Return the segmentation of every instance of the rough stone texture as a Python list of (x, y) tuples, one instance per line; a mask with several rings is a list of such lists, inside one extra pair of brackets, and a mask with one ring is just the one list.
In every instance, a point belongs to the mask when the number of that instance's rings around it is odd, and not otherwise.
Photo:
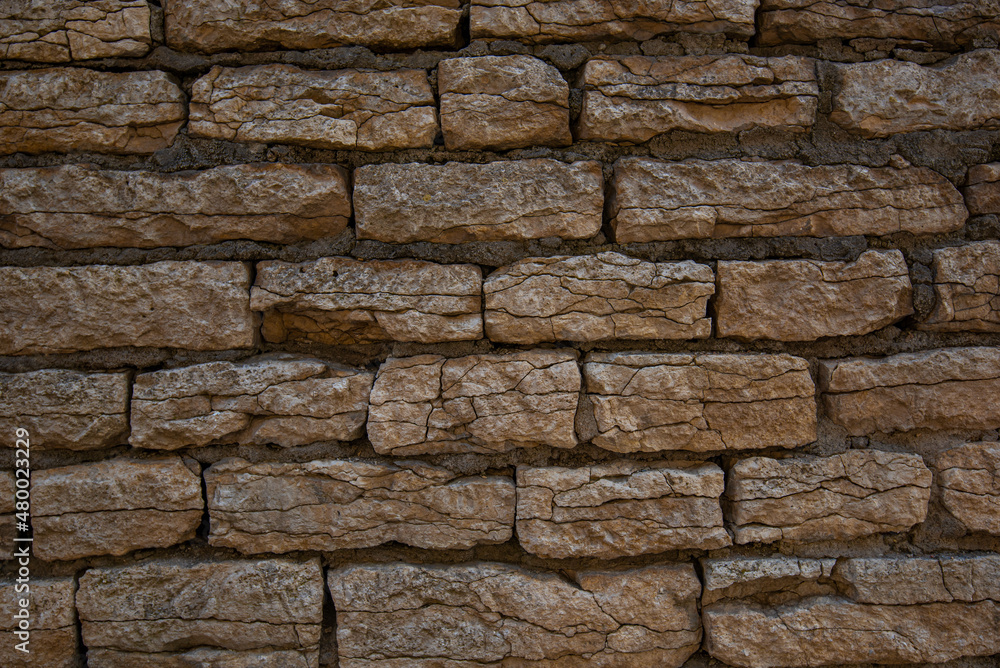
[(837, 559), (829, 558), (822, 559), (775, 556), (762, 557), (701, 558), (703, 588), (702, 605), (706, 606), (720, 600), (735, 598), (761, 598), (781, 601), (811, 595), (836, 594), (838, 590), (832, 580), (832, 573)]
[(573, 142), (569, 127), (569, 87), (557, 69), (536, 58), (520, 55), (446, 59), (438, 66), (438, 88), (440, 96), (441, 124), (446, 148), (450, 150), (501, 150), (539, 145), (550, 146), (568, 146)]
[[(82, 624), (83, 643), (88, 647), (88, 665), (103, 668), (138, 665), (189, 666), (208, 655), (217, 666), (240, 665), (249, 657), (265, 657), (257, 665), (282, 665), (295, 668), (318, 665), (323, 595), (322, 571), (318, 558), (304, 563), (280, 559), (203, 562), (154, 560), (134, 565), (88, 569), (81, 577), (76, 603)], [(287, 663), (277, 664), (277, 656), (287, 659)]]
[(205, 170), (164, 173), (159, 172), (103, 170), (83, 165), (0, 170), (0, 245), (11, 249), (34, 246), (56, 249), (99, 247), (142, 247), (183, 246), (214, 243), (232, 239), (247, 239), (278, 243), (289, 243), (335, 236), (345, 229), (351, 214), (347, 172), (336, 165), (291, 165), (263, 163), (217, 167)]
[(960, 55), (931, 67), (892, 59), (835, 66), (839, 83), (833, 97), (833, 109), (829, 119), (851, 132), (867, 137), (885, 137), (900, 133), (937, 129), (954, 130), (997, 129), (1000, 125), (1000, 90), (996, 85), (996, 73), (1000, 66), (1000, 49), (982, 49)]
[(760, 262), (718, 262), (718, 294), (715, 304), (717, 336), (748, 340), (767, 339), (786, 341), (811, 341), (822, 337), (862, 335), (889, 325), (912, 313), (912, 290), (905, 258), (899, 250), (886, 251), (865, 251), (855, 262), (825, 262), (813, 260), (780, 260)]
[(437, 354), (387, 360), (380, 368), (372, 391), (367, 430), (369, 438), (377, 453), (394, 455), (503, 452), (514, 448), (545, 445), (569, 449), (577, 444), (574, 423), (579, 397), (581, 378), (575, 351), (536, 350), (505, 354), (486, 354), (447, 359)]
[(694, 0), (682, 3), (642, 2), (619, 2), (615, 0), (473, 0), (470, 14), (471, 34), (473, 38), (493, 38), (518, 39), (531, 43), (619, 40), (645, 41), (655, 36), (679, 31), (690, 33), (724, 33), (732, 37), (747, 38), (754, 34), (754, 14), (758, 0)]
[(29, 609), (31, 620), (29, 654), (18, 651), (14, 645), (23, 641), (14, 634), (18, 620), (13, 616), (21, 609), (17, 602), (27, 594), (15, 591), (14, 576), (9, 576), (0, 582), (0, 659), (0, 663), (6, 668), (77, 668), (78, 642), (74, 604), (75, 583), (73, 577), (32, 577), (30, 583)]
[(714, 549), (730, 545), (732, 541), (722, 525), (723, 515), (718, 501), (724, 487), (723, 471), (713, 463), (651, 462), (620, 461), (577, 468), (519, 466), (517, 470), (517, 534), (519, 542), (526, 551), (548, 558), (592, 557), (612, 558), (681, 549)]
[(710, 266), (690, 262), (651, 263), (611, 252), (594, 255), (524, 259), (494, 272), (484, 282), (486, 336), (495, 342), (529, 344), (547, 341), (593, 341), (627, 339), (685, 339), (706, 338), (711, 335), (711, 321), (706, 315), (708, 299), (715, 293), (714, 274)]
[(1000, 444), (992, 441), (966, 444), (946, 451), (936, 458), (937, 482), (941, 489), (941, 498), (948, 511), (971, 530), (988, 532), (1000, 536)]
[(615, 163), (608, 204), (610, 222), (619, 243), (731, 237), (884, 235), (904, 231), (919, 235), (953, 232), (963, 227), (968, 213), (956, 188), (940, 174), (924, 167), (891, 167), (875, 168), (858, 165), (810, 166), (791, 161), (692, 160), (665, 162), (643, 158), (622, 158)]
[(279, 4), (268, 3), (263, 0), (168, 0), (166, 4), (166, 29), (168, 44), (175, 49), (185, 51), (217, 52), (226, 50), (249, 51), (288, 49), (320, 49), (345, 45), (362, 45), (393, 51), (432, 46), (453, 46), (458, 36), (458, 23), (462, 13), (459, 0), (393, 0), (385, 1), (363, 0), (288, 0)]
[[(47, 369), (32, 372), (13, 374), (0, 373), (0, 433), (13, 435), (19, 426), (30, 431), (31, 448), (35, 450), (57, 448), (80, 450), (105, 448), (126, 443), (129, 432), (128, 410), (130, 377), (125, 373), (88, 373), (59, 369)], [(13, 446), (15, 441), (12, 437), (7, 444)]]
[(851, 599), (861, 603), (889, 605), (915, 605), (933, 603), (972, 602), (989, 600), (1000, 601), (1000, 554), (971, 554), (916, 557), (896, 556), (865, 558), (853, 558), (840, 560), (833, 572), (833, 578), (840, 584)]
[(42, 560), (68, 560), (107, 554), (119, 556), (139, 548), (168, 547), (194, 538), (203, 516), (204, 504), (201, 487), (200, 466), (194, 461), (173, 457), (168, 459), (136, 460), (123, 458), (36, 471), (32, 475), (32, 525), (34, 533), (33, 554)]
[(815, 441), (817, 425), (815, 391), (806, 360), (788, 355), (613, 353), (593, 353), (587, 356), (583, 369), (586, 394), (581, 410), (579, 429), (581, 438), (605, 449), (623, 453), (686, 450), (698, 452), (800, 446)]
[(1000, 411), (995, 410), (1000, 401), (1000, 349), (992, 347), (942, 349), (900, 354), (877, 359), (855, 358), (820, 362), (820, 383), (825, 411), (834, 422), (845, 427), (851, 435), (859, 436), (879, 432), (887, 433), (929, 429), (994, 429), (1000, 426)]
[(942, 331), (971, 331), (1000, 332), (1000, 242), (988, 241), (934, 250), (935, 296), (935, 308), (921, 328)]
[(173, 76), (159, 71), (101, 72), (80, 68), (50, 68), (37, 70), (0, 72), (0, 154), (87, 151), (114, 153), (151, 153), (170, 146), (187, 116), (186, 97)]
[[(15, 544), (14, 539), (17, 535), (15, 523), (16, 500), (15, 473), (8, 471), (0, 472), (0, 560), (12, 559)], [(13, 430), (5, 433), (13, 434)]]
[(319, 441), (349, 441), (363, 436), (373, 373), (315, 359), (284, 353), (274, 353), (235, 363), (219, 361), (137, 375), (131, 402), (132, 446), (168, 450), (192, 446), (232, 443), (275, 444), (284, 447), (303, 445)]
[(249, 308), (250, 269), (242, 263), (164, 261), (140, 266), (0, 267), (0, 310), (6, 314), (0, 322), (0, 354), (13, 355), (63, 353), (121, 346), (172, 347), (197, 350), (210, 350), (248, 347), (253, 344), (256, 332), (255, 320)]
[(1000, 214), (1000, 163), (992, 163), (983, 165), (978, 165), (969, 169), (967, 181), (967, 186), (964, 190), (966, 202), (970, 212), (974, 215), (991, 214)]
[(582, 74), (583, 106), (577, 129), (578, 139), (638, 143), (672, 130), (709, 133), (735, 132), (764, 127), (803, 133), (814, 124), (818, 93), (813, 62), (809, 59), (791, 56), (770, 58), (737, 54), (700, 56), (664, 57), (628, 56), (595, 58), (588, 61)]
[(215, 67), (193, 84), (189, 131), (192, 136), (243, 142), (285, 143), (315, 148), (377, 151), (431, 147), (438, 130), (434, 96), (424, 71), (412, 69), (381, 72), (352, 69), (325, 71), (307, 71), (288, 65), (270, 64), (235, 68)]
[(152, 43), (150, 28), (151, 12), (146, 0), (48, 0), (44, 2), (29, 2), (10, 0), (0, 5), (0, 59), (56, 63), (97, 58), (124, 56), (142, 56), (148, 52)]
[(272, 342), (302, 340), (328, 344), (347, 344), (394, 340), (399, 341), (437, 342), (475, 340), (482, 337), (482, 272), (476, 265), (443, 265), (417, 260), (367, 261), (332, 257), (299, 264), (276, 261), (261, 262), (257, 266), (257, 278), (251, 294), (251, 309), (263, 312), (263, 337)]
[(327, 460), (298, 464), (267, 463), (255, 464), (239, 459), (229, 459), (213, 465), (205, 474), (211, 523), (210, 544), (238, 549), (242, 553), (287, 552), (295, 550), (333, 550), (371, 547), (392, 541), (427, 549), (464, 549), (480, 544), (504, 543), (512, 536), (515, 511), (515, 488), (510, 477), (492, 476), (461, 477), (445, 469), (414, 462), (391, 464)]
[(804, 455), (781, 459), (753, 457), (739, 461), (728, 471), (725, 500), (727, 519), (732, 522), (735, 543), (770, 542), (778, 540), (809, 542), (824, 540), (849, 540), (877, 533), (905, 531), (924, 520), (927, 514), (932, 476), (919, 455), (867, 450), (851, 450), (844, 453), (827, 457)]
[(444, 243), (535, 239), (549, 237), (584, 240), (600, 232), (604, 199), (601, 163), (584, 161), (567, 164), (551, 159), (530, 159), (479, 164), (449, 163), (443, 165), (413, 164), (387, 164), (362, 166), (355, 171), (354, 203), (358, 238), (397, 243), (424, 241)]
[(509, 665), (554, 668), (585, 665), (606, 668), (677, 668), (700, 646), (701, 626), (695, 602), (701, 586), (691, 564), (654, 566), (626, 571), (569, 571), (566, 579), (555, 574), (535, 572), (504, 564), (473, 563), (448, 566), (397, 564), (359, 565), (329, 571), (328, 583), (337, 612), (337, 642), (341, 668), (498, 668)]

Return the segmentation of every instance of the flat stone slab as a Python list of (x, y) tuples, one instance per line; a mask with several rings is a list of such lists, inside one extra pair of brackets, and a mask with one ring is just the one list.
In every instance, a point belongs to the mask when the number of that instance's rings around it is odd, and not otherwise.
[(755, 557), (751, 555), (719, 558), (700, 558), (703, 587), (701, 600), (703, 607), (720, 600), (745, 598), (754, 599), (798, 598), (803, 596), (837, 594), (838, 588), (831, 575), (838, 562), (836, 558), (808, 558), (789, 556)]
[(982, 531), (1000, 536), (1000, 444), (991, 441), (965, 444), (948, 450), (938, 455), (934, 466), (941, 491), (941, 499), (948, 511), (972, 531)]
[(40, 577), (32, 576), (30, 582), (29, 610), (31, 626), (28, 647), (31, 653), (25, 653), (16, 649), (17, 644), (24, 641), (13, 633), (18, 629), (18, 620), (15, 616), (22, 608), (18, 603), (26, 594), (15, 590), (16, 583), (13, 576), (0, 581), (0, 661), (5, 668), (77, 668), (79, 651), (74, 603), (75, 582), (73, 577)]
[(973, 215), (1000, 214), (1000, 163), (992, 163), (970, 167), (968, 172), (967, 183), (964, 193), (969, 210)]
[(920, 328), (941, 331), (965, 331), (1000, 332), (1000, 241), (983, 241), (955, 247), (942, 248), (934, 251), (934, 288), (936, 301), (934, 309), (926, 321), (920, 324)]

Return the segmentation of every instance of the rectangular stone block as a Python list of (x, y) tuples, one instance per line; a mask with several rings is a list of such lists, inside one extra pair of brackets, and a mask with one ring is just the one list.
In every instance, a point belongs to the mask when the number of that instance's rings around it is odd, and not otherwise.
[(815, 441), (817, 425), (815, 391), (806, 360), (788, 355), (747, 354), (590, 353), (583, 367), (586, 392), (580, 412), (578, 429), (582, 440), (588, 440), (599, 447), (621, 453), (684, 450), (700, 452), (801, 446)]
[(676, 130), (705, 133), (736, 132), (763, 127), (795, 132), (806, 132), (814, 124), (819, 92), (813, 63), (810, 59), (792, 56), (770, 58), (737, 54), (679, 57), (613, 56), (595, 58), (586, 62), (580, 82), (584, 90), (582, 108), (577, 128), (577, 139), (632, 143), (641, 143), (661, 134)]
[(256, 337), (256, 321), (249, 307), (250, 274), (246, 264), (230, 262), (163, 261), (139, 266), (92, 265), (71, 267), (0, 267), (0, 310), (7, 315), (0, 323), (0, 354), (17, 355), (65, 353), (123, 346), (168, 347), (197, 350), (214, 350), (251, 347)]
[[(0, 582), (0, 663), (6, 668), (77, 668), (79, 651), (74, 604), (75, 581), (73, 577), (31, 577), (28, 591), (17, 591), (15, 577), (9, 576)], [(22, 608), (18, 603), (27, 597), (29, 603), (30, 625), (29, 654), (16, 649), (16, 645), (23, 641), (14, 633), (18, 628), (18, 620), (15, 616)]]
[(956, 188), (940, 174), (924, 167), (869, 167), (857, 165), (810, 166), (791, 161), (692, 160), (666, 162), (644, 158), (621, 158), (615, 163), (608, 201), (610, 222), (619, 243), (661, 241), (689, 238), (882, 235), (904, 231), (919, 235), (953, 232), (963, 227), (968, 213)]
[(275, 444), (285, 448), (323, 441), (349, 441), (363, 436), (373, 373), (319, 360), (285, 353), (272, 353), (236, 363), (220, 361), (141, 374), (136, 377), (131, 402), (132, 446), (166, 450), (217, 444)]
[(211, 528), (210, 545), (234, 548), (245, 554), (305, 550), (326, 551), (372, 547), (392, 541), (427, 549), (467, 549), (479, 544), (498, 544), (511, 539), (515, 512), (515, 490), (512, 478), (500, 476), (460, 476), (441, 468), (414, 462), (388, 464), (333, 460), (314, 461), (301, 464), (267, 463), (253, 464), (241, 459), (224, 459), (205, 472)]
[(701, 558), (700, 562), (702, 571), (703, 590), (701, 601), (704, 606), (726, 599), (791, 599), (808, 596), (837, 594), (837, 585), (832, 579), (832, 572), (838, 561), (834, 558), (808, 558), (781, 556), (764, 557)]
[(1000, 214), (1000, 163), (991, 163), (983, 165), (978, 165), (969, 169), (967, 179), (967, 185), (964, 190), (965, 200), (970, 212), (974, 215)]
[(926, 321), (920, 324), (920, 328), (941, 331), (969, 331), (1000, 332), (1000, 241), (983, 241), (956, 247), (943, 248), (934, 251), (934, 275), (935, 307)]
[(129, 432), (128, 412), (130, 376), (126, 373), (85, 373), (61, 369), (47, 369), (31, 372), (11, 374), (0, 373), (0, 432), (13, 435), (18, 427), (29, 430), (31, 449), (64, 448), (78, 450), (107, 448), (126, 443)]
[(826, 457), (802, 455), (781, 459), (753, 457), (739, 461), (728, 470), (724, 506), (738, 544), (784, 540), (796, 542), (811, 542), (827, 540), (850, 540), (873, 534), (905, 531), (926, 519), (932, 474), (919, 455), (868, 450), (851, 450), (844, 453)]
[(174, 76), (158, 71), (102, 72), (80, 68), (49, 68), (33, 70), (0, 72), (0, 155), (16, 153), (75, 152), (89, 151), (124, 154), (134, 153), (147, 154), (170, 146), (187, 117), (186, 97)]
[(839, 84), (833, 96), (833, 108), (829, 118), (850, 132), (868, 138), (888, 137), (895, 134), (928, 130), (971, 130), (1000, 128), (1000, 90), (996, 85), (996, 73), (1000, 66), (1000, 49), (981, 49), (959, 55), (933, 66), (922, 66), (914, 63), (891, 59), (860, 63), (834, 65)]
[(367, 430), (370, 441), (378, 454), (401, 455), (455, 453), (495, 453), (522, 447), (549, 446), (559, 448), (571, 448), (577, 444), (574, 423), (579, 397), (581, 380), (576, 351), (536, 350), (504, 354), (484, 354), (448, 359), (436, 354), (388, 360), (380, 367), (372, 392)]
[(812, 341), (823, 337), (863, 335), (887, 326), (913, 313), (911, 285), (906, 261), (900, 250), (878, 251), (864, 251), (855, 262), (827, 262), (815, 260), (778, 260), (757, 262), (721, 261), (717, 264), (718, 294), (715, 304), (717, 336), (749, 340), (768, 339), (786, 341)]
[(15, 476), (13, 471), (0, 472), (0, 560), (12, 559), (15, 546), (14, 539), (17, 535), (15, 512), (16, 512), (16, 495)]
[(994, 429), (1000, 426), (1000, 412), (995, 409), (1000, 403), (1000, 350), (991, 346), (932, 350), (913, 353), (903, 353), (882, 358), (852, 358), (820, 362), (820, 384), (825, 412), (836, 423), (846, 428), (851, 435), (949, 429)]
[(214, 67), (192, 85), (189, 133), (193, 136), (242, 142), (279, 143), (307, 146), (313, 148), (379, 151), (431, 147), (438, 130), (435, 100), (424, 70), (406, 69), (385, 72), (350, 69), (322, 71), (304, 70), (290, 65), (271, 64), (234, 68)]
[(143, 56), (150, 50), (152, 39), (150, 28), (151, 12), (146, 0), (48, 0), (43, 3), (7, 2), (0, 6), (0, 59), (57, 63), (97, 58), (128, 56)]
[(172, 457), (165, 459), (136, 460), (123, 458), (35, 471), (32, 477), (32, 524), (34, 535), (33, 554), (42, 560), (69, 560), (106, 554), (120, 556), (137, 549), (167, 547), (193, 539), (201, 522), (204, 508), (199, 464), (193, 460)]
[(328, 584), (337, 612), (337, 644), (340, 668), (474, 668), (508, 665), (546, 667), (591, 665), (612, 668), (678, 668), (700, 646), (701, 628), (696, 601), (701, 588), (692, 564), (661, 565), (622, 571), (562, 571), (563, 575), (528, 570), (505, 564), (476, 562), (458, 565), (373, 564), (334, 569), (328, 572)]
[(852, 558), (839, 560), (833, 572), (833, 577), (851, 599), (860, 603), (884, 605), (913, 605), (961, 602), (1000, 601), (1000, 554), (958, 554), (934, 556), (896, 556), (865, 558)]
[(583, 161), (567, 164), (551, 159), (527, 159), (480, 164), (450, 163), (435, 165), (418, 163), (369, 165), (358, 168), (354, 174), (354, 201), (358, 239), (373, 239), (390, 243), (430, 242), (443, 243), (537, 239), (542, 238), (587, 239), (600, 232), (604, 200), (602, 170), (599, 162)]
[(251, 309), (263, 312), (263, 335), (266, 341), (278, 342), (303, 340), (326, 344), (349, 344), (385, 341), (417, 341), (423, 343), (474, 340), (482, 338), (482, 271), (476, 265), (445, 265), (415, 260), (361, 261), (348, 258), (329, 257), (297, 264), (278, 261), (267, 261), (257, 264), (257, 278), (251, 293)]
[(647, 462), (621, 460), (578, 468), (517, 466), (517, 534), (519, 543), (528, 552), (547, 558), (595, 557), (610, 558), (685, 549), (711, 550), (730, 545), (732, 541), (724, 528), (719, 498), (724, 488), (723, 471), (713, 463)]
[(277, 163), (219, 166), (201, 171), (163, 172), (106, 170), (84, 165), (0, 170), (0, 244), (7, 248), (40, 247), (58, 249), (98, 247), (138, 247), (151, 248), (216, 243), (237, 238), (276, 243), (291, 243), (335, 236), (346, 228), (351, 212), (347, 172), (336, 165), (288, 165)]
[(1000, 536), (1000, 444), (992, 441), (965, 444), (948, 450), (938, 456), (934, 465), (943, 503), (950, 513), (971, 531), (982, 531)]

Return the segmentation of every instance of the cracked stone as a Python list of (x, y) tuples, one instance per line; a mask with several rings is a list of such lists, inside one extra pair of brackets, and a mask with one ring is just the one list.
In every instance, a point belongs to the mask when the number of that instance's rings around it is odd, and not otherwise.
[(393, 243), (430, 242), (451, 244), (476, 241), (520, 240), (559, 237), (566, 239), (587, 239), (600, 232), (604, 199), (601, 163), (585, 160), (568, 164), (551, 159), (527, 159), (480, 164), (452, 163), (434, 165), (417, 163), (368, 165), (354, 171), (354, 203), (356, 214), (357, 237)]
[(31, 577), (29, 602), (30, 622), (30, 654), (19, 651), (14, 647), (24, 640), (15, 635), (19, 621), (14, 615), (22, 609), (17, 601), (25, 597), (25, 592), (16, 592), (13, 574), (0, 582), (0, 663), (6, 668), (77, 668), (79, 655), (74, 604), (75, 581), (73, 577)]
[(700, 452), (801, 446), (815, 441), (817, 425), (815, 391), (806, 360), (788, 355), (746, 354), (590, 353), (583, 367), (586, 390), (578, 426), (581, 438), (599, 447), (621, 453), (685, 450)]
[(847, 596), (859, 603), (891, 605), (912, 605), (934, 603), (1000, 601), (1000, 554), (983, 555), (949, 555), (918, 557), (900, 556), (843, 559), (839, 561), (832, 576), (845, 587)]
[(290, 65), (270, 64), (235, 68), (215, 67), (193, 84), (189, 131), (192, 136), (241, 142), (282, 143), (325, 149), (380, 151), (431, 147), (438, 130), (435, 101), (425, 70), (405, 69), (383, 72), (352, 69), (321, 71), (303, 70)]
[(38, 247), (65, 249), (97, 247), (136, 247), (151, 248), (215, 243), (238, 238), (277, 243), (293, 243), (335, 236), (345, 229), (351, 214), (347, 172), (336, 165), (291, 165), (262, 163), (216, 167), (200, 171), (164, 172), (106, 170), (84, 165), (0, 170), (0, 244), (7, 248)]
[(725, 599), (750, 597), (759, 598), (764, 597), (768, 600), (786, 600), (811, 595), (836, 594), (837, 590), (830, 579), (837, 559), (827, 558), (820, 559), (779, 556), (765, 557), (701, 558), (704, 588), (701, 600), (703, 606)]
[(367, 435), (377, 453), (392, 455), (459, 453), (496, 453), (522, 447), (549, 446), (569, 449), (577, 444), (574, 423), (579, 397), (581, 380), (576, 351), (536, 350), (505, 354), (486, 354), (447, 359), (436, 354), (388, 360), (380, 367), (371, 395)]
[(971, 167), (968, 172), (967, 185), (964, 191), (966, 202), (970, 212), (975, 215), (1000, 214), (1000, 163), (991, 163)]
[(936, 300), (934, 310), (920, 328), (941, 331), (967, 331), (1000, 332), (1000, 241), (984, 241), (957, 247), (942, 248), (934, 251), (934, 287)]
[(526, 551), (547, 558), (597, 557), (610, 558), (685, 549), (715, 549), (731, 545), (729, 534), (724, 530), (719, 498), (724, 489), (723, 471), (713, 463), (643, 462), (621, 460), (577, 468), (519, 466), (517, 470), (517, 533), (519, 542)]
[[(10, 471), (0, 472), (0, 560), (12, 559), (15, 544), (14, 539), (18, 536), (15, 523), (16, 500), (15, 496), (16, 490), (14, 473)], [(14, 429), (6, 433), (15, 434)]]
[(556, 668), (574, 665), (589, 665), (607, 668), (677, 668), (698, 649), (702, 635), (696, 599), (702, 588), (691, 564), (661, 565), (622, 571), (564, 571), (564, 575), (528, 570), (506, 564), (478, 562), (458, 565), (373, 564), (334, 569), (328, 573), (328, 584), (337, 612), (337, 642), (340, 668), (474, 668), (498, 668), (509, 665)]
[(972, 531), (983, 531), (1000, 536), (1000, 444), (993, 442), (980, 442), (963, 445), (946, 451), (939, 455), (935, 463), (942, 500), (948, 511)]
[(427, 549), (467, 549), (479, 544), (505, 543), (512, 535), (515, 511), (515, 488), (510, 476), (473, 476), (461, 477), (442, 468), (414, 462), (390, 464), (327, 460), (296, 464), (266, 463), (256, 464), (232, 458), (213, 465), (205, 474), (211, 523), (210, 544), (249, 553), (352, 549), (371, 547), (392, 541)]
[(418, 260), (361, 261), (348, 258), (329, 257), (297, 264), (278, 261), (267, 261), (257, 264), (257, 278), (251, 293), (251, 309), (263, 312), (263, 337), (269, 342), (306, 341), (335, 345), (386, 341), (415, 341), (424, 343), (475, 340), (482, 338), (482, 271), (476, 265), (444, 265)]

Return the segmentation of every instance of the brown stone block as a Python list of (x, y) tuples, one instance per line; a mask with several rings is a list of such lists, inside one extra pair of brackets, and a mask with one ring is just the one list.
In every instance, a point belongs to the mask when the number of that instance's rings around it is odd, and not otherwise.
[(978, 165), (969, 169), (967, 180), (967, 186), (964, 190), (965, 197), (969, 210), (973, 215), (1000, 214), (1000, 163), (989, 163), (991, 164)]
[(941, 331), (971, 331), (1000, 332), (1000, 241), (985, 241), (957, 247), (944, 248), (934, 251), (934, 285), (936, 301), (934, 310), (920, 328)]
[[(78, 668), (79, 645), (74, 604), (75, 580), (71, 577), (33, 577), (29, 581), (29, 591), (17, 592), (14, 577), (0, 581), (0, 664), (7, 668)], [(29, 599), (30, 634), (27, 653), (19, 651), (15, 646), (23, 640), (14, 634), (18, 627), (18, 619), (14, 616), (22, 609), (18, 602), (25, 597)]]
[(1000, 536), (1000, 444), (992, 442), (967, 443), (943, 452), (936, 460), (937, 482), (941, 489), (941, 498), (948, 511), (972, 531), (983, 531)]

